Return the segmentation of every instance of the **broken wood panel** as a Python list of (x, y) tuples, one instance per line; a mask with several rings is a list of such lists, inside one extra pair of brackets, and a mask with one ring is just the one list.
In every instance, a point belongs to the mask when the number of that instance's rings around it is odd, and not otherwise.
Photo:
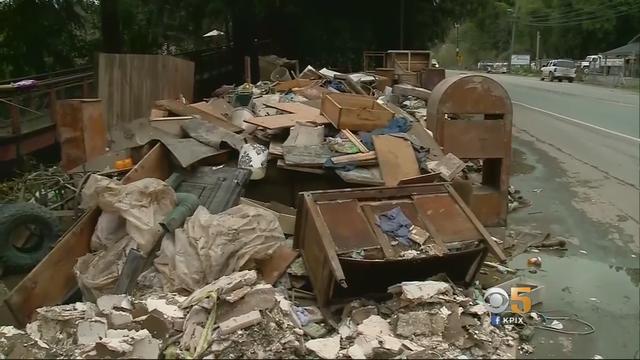
[(510, 138), (507, 133), (510, 132), (510, 126), (507, 126), (505, 120), (448, 120), (443, 122), (442, 136), (440, 142), (445, 153), (451, 152), (460, 158), (472, 159), (501, 158), (505, 158), (505, 148)]
[[(88, 253), (90, 248), (90, 240), (101, 211), (96, 207), (86, 212), (60, 239), (51, 251), (11, 292), (5, 302), (19, 325), (23, 326), (30, 321), (35, 310), (41, 307), (62, 304), (77, 288), (77, 283), (73, 268), (78, 258)], [(149, 177), (158, 178), (164, 180), (169, 176), (169, 165), (166, 159), (168, 153), (162, 144), (157, 144), (142, 159), (122, 180), (123, 185), (140, 179)]]
[(438, 173), (428, 173), (430, 174), (425, 174), (417, 176), (406, 178), (403, 179), (398, 182), (398, 185), (422, 184), (429, 183), (433, 183), (439, 180), (440, 178), (440, 174)]
[(341, 131), (341, 133), (357, 147), (361, 153), (365, 153), (369, 151), (369, 149), (362, 143), (358, 137), (349, 130), (347, 129)]
[(280, 168), (288, 170), (309, 173), (322, 175), (326, 173), (327, 172), (323, 169), (319, 167), (312, 167), (302, 166), (288, 165), (286, 164), (284, 159), (278, 159), (277, 163), (277, 167)]
[(102, 99), (105, 109), (105, 115), (109, 129), (128, 123), (138, 118), (147, 117), (154, 101), (164, 99), (177, 99), (182, 95), (190, 102), (192, 101), (194, 80), (194, 63), (180, 58), (160, 55), (110, 54), (101, 53), (99, 57), (98, 72), (98, 97)]
[(222, 128), (232, 132), (242, 132), (243, 129), (231, 123), (224, 118), (220, 118), (198, 108), (188, 105), (183, 104), (176, 100), (157, 100), (155, 104), (172, 112), (178, 115), (189, 116), (198, 116), (202, 119)]
[(264, 103), (264, 105), (270, 107), (283, 111), (291, 113), (303, 115), (308, 116), (316, 116), (320, 115), (320, 110), (316, 108), (300, 103), (297, 103)]
[(466, 215), (449, 193), (445, 194), (414, 196), (414, 203), (420, 214), (425, 220), (431, 223), (436, 230), (441, 240), (445, 243), (475, 240), (481, 239), (482, 235)]
[(108, 141), (107, 126), (104, 117), (104, 112), (102, 103), (100, 99), (71, 99), (61, 101), (56, 105), (57, 114), (56, 118), (57, 122), (57, 132), (61, 147), (61, 167), (66, 170), (72, 169), (80, 165), (105, 153), (108, 146)]
[(482, 235), (489, 248), (489, 250), (499, 261), (504, 262), (508, 259), (507, 258), (498, 244), (494, 241), (492, 237), (465, 203), (464, 202), (455, 191), (451, 185), (445, 183), (445, 187), (451, 196), (457, 203), (468, 218), (478, 230)]
[(373, 136), (373, 141), (382, 175), (386, 185), (391, 186), (396, 186), (401, 179), (421, 175), (412, 145), (407, 141), (399, 138), (387, 135)]
[(272, 255), (267, 259), (258, 261), (258, 267), (264, 281), (269, 284), (274, 284), (287, 270), (289, 266), (298, 256), (298, 251), (293, 250), (287, 246), (283, 245), (275, 249)]
[(219, 118), (223, 120), (229, 121), (230, 115), (234, 108), (226, 100), (218, 98), (212, 101), (211, 103), (203, 102), (194, 103), (189, 105), (191, 107), (196, 108), (213, 116)]
[(377, 156), (375, 151), (368, 151), (370, 152), (362, 153), (352, 154), (336, 156), (331, 158), (331, 159), (335, 164), (339, 164), (353, 162), (358, 162), (370, 160), (376, 160)]
[(347, 201), (318, 203), (317, 205), (328, 227), (336, 247), (338, 253), (347, 252), (364, 248), (376, 247), (379, 246), (361, 211), (357, 200), (351, 200)]
[(410, 185), (394, 187), (380, 186), (382, 187), (371, 187), (360, 189), (343, 189), (323, 191), (314, 191), (309, 193), (315, 201), (326, 201), (352, 199), (364, 200), (369, 199), (377, 200), (382, 199), (393, 199), (409, 197), (415, 195), (442, 194), (446, 189), (443, 183)]
[(289, 128), (295, 126), (297, 122), (324, 124), (330, 123), (324, 116), (320, 115), (321, 114), (310, 116), (303, 114), (285, 114), (283, 115), (279, 115), (255, 117), (245, 120), (245, 122), (261, 127), (272, 130), (275, 129), (280, 129)]

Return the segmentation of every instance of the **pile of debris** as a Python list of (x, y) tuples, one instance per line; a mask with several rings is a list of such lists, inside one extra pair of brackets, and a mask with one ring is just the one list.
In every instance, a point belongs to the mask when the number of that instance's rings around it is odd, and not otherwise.
[[(135, 120), (123, 128), (113, 148), (155, 146), (121, 181), (94, 174), (82, 179), (82, 207), (90, 214), (81, 220), (85, 231), (67, 233), (68, 248), (88, 248), (87, 253), (74, 252), (73, 265), (64, 267), (74, 274), (85, 302), (34, 309), (11, 308), (28, 322), (25, 332), (9, 327), (0, 328), (0, 353), (10, 357), (149, 358), (376, 358), (473, 357), (514, 358), (518, 336), (508, 326), (495, 328), (481, 299), (467, 297), (449, 281), (422, 281), (437, 273), (455, 268), (455, 283), (472, 284), (488, 251), (500, 261), (506, 260), (498, 244), (469, 208), (472, 186), (482, 185), (482, 160), (463, 161), (452, 153), (444, 153), (425, 124), (427, 101), (390, 89), (391, 80), (369, 74), (344, 74), (308, 67), (294, 80), (222, 87), (213, 93), (218, 97), (191, 105), (182, 100), (157, 100), (148, 118)], [(298, 209), (241, 197), (250, 180), (266, 182), (273, 167), (303, 173), (336, 175), (347, 184), (387, 186), (374, 195), (350, 198), (345, 189), (336, 199), (326, 191), (318, 202), (309, 192)], [(366, 291), (359, 291), (345, 303), (333, 302), (334, 286), (348, 287), (341, 265), (344, 261), (352, 276), (363, 276), (357, 266), (408, 265), (420, 270), (397, 273), (377, 290), (375, 300), (360, 298)], [(484, 187), (490, 196), (503, 195), (498, 188)], [(113, 172), (98, 160), (95, 171)], [(355, 287), (365, 285), (347, 279)], [(40, 304), (62, 303), (57, 299)], [(490, 204), (503, 204), (505, 197)], [(433, 260), (434, 266), (421, 266)]]
[(334, 308), (342, 313), (340, 322), (326, 318), (316, 306), (303, 306), (288, 298), (285, 289), (258, 282), (256, 271), (241, 271), (221, 278), (185, 297), (171, 293), (148, 294), (141, 298), (124, 295), (106, 295), (99, 298), (96, 304), (86, 302), (38, 309), (35, 321), (28, 324), (25, 332), (9, 327), (0, 328), (0, 351), (8, 357), (135, 358), (290, 358), (307, 358), (314, 355), (324, 359), (338, 358), (458, 358), (473, 357), (514, 358), (518, 345), (517, 334), (507, 327), (499, 329), (490, 325), (488, 313), (484, 305), (464, 296), (458, 289), (445, 282), (431, 281), (402, 283), (389, 289), (392, 299), (382, 302), (359, 299)]

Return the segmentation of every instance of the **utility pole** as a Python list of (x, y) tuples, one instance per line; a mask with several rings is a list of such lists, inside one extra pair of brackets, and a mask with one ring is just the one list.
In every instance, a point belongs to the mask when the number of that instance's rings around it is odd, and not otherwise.
[(517, 0), (515, 0), (515, 8), (512, 15), (512, 32), (511, 43), (508, 62), (508, 71), (511, 72), (511, 66), (512, 68), (511, 60), (514, 50), (515, 39), (516, 33), (516, 23), (519, 4)]
[(539, 70), (540, 68), (540, 60), (539, 56), (540, 38), (540, 32), (538, 29), (536, 37), (536, 70)]
[(459, 24), (457, 23), (455, 23), (456, 35), (456, 62), (458, 66), (459, 68), (460, 66), (460, 60), (459, 41)]
[(405, 0), (400, 0), (400, 50), (404, 50), (404, 22), (405, 4)]

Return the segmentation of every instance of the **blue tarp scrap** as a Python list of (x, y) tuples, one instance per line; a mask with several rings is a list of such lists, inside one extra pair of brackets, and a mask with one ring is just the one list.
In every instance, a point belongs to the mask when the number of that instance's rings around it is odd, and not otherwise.
[(409, 238), (410, 230), (414, 224), (410, 221), (402, 211), (400, 207), (396, 207), (384, 213), (378, 214), (376, 223), (384, 233), (393, 237), (400, 242), (406, 245), (411, 245), (411, 242)]
[(395, 116), (389, 123), (385, 128), (376, 129), (370, 132), (361, 131), (357, 134), (361, 139), (363, 144), (370, 150), (374, 150), (372, 136), (377, 135), (384, 135), (394, 133), (405, 133), (410, 130), (411, 125), (408, 119), (404, 117), (400, 116)]

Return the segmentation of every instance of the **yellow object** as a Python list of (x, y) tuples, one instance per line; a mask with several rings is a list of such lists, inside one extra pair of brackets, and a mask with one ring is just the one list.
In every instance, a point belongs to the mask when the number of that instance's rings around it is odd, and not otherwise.
[(115, 162), (115, 167), (117, 170), (121, 170), (133, 167), (133, 162), (131, 158), (126, 158), (128, 159), (119, 160)]

